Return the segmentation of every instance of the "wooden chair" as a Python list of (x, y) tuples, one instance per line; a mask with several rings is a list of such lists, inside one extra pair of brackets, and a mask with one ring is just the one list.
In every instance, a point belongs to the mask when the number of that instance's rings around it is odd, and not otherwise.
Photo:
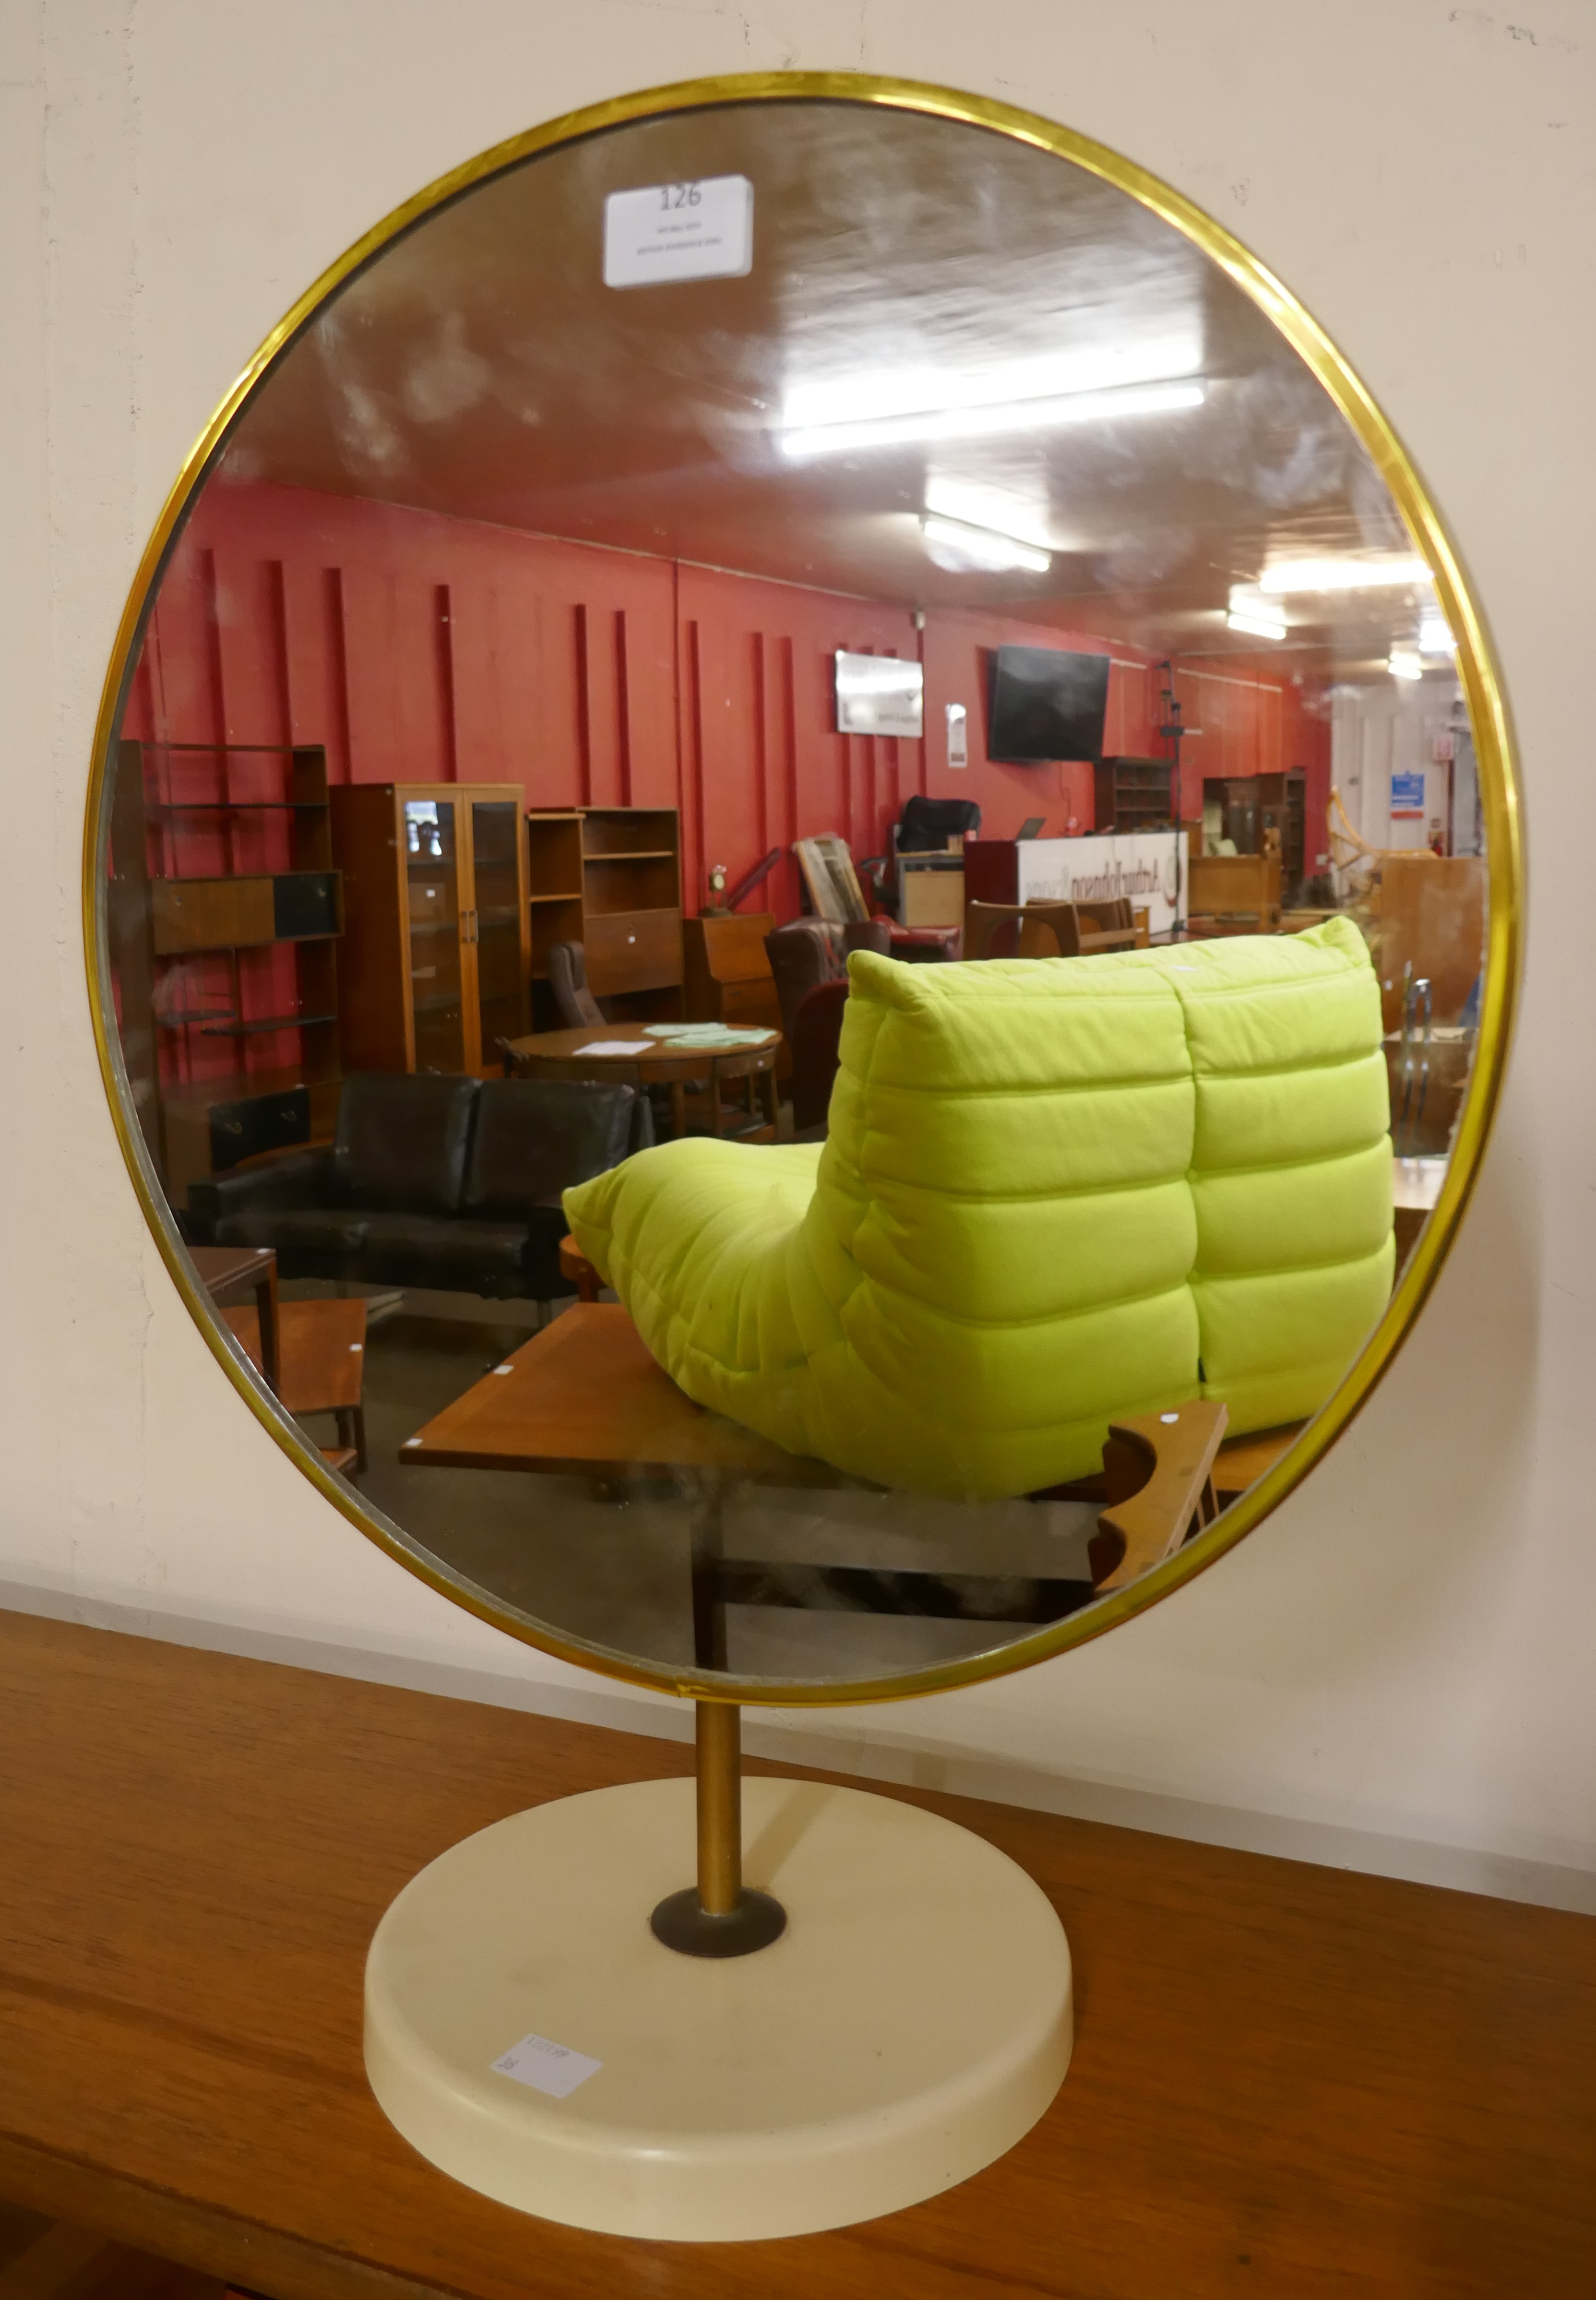
[(1080, 954), (1090, 954), (1098, 952), (1148, 946), (1148, 938), (1145, 912), (1139, 923), (1132, 903), (1127, 897), (1076, 905)]
[(972, 901), (967, 906), (963, 951), (966, 960), (984, 960), (996, 956), (1029, 958), (1079, 955), (1083, 938), (1076, 905), (1065, 903), (1031, 903), (1021, 906)]
[(569, 1028), (603, 1027), (606, 1018), (587, 983), (583, 944), (569, 941), (553, 944), (547, 954), (547, 978), (563, 1025)]
[[(746, 1142), (771, 1143), (777, 1138), (777, 1062), (781, 1041), (773, 1046), (714, 1056), (708, 1130), (717, 1138), (729, 1137)], [(721, 1090), (729, 1083), (742, 1087), (746, 1119), (727, 1105)]]

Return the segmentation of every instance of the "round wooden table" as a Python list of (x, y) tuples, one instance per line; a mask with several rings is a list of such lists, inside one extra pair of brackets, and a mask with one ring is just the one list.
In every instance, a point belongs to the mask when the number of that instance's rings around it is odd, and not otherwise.
[[(780, 1032), (769, 1031), (761, 1043), (722, 1051), (650, 1037), (645, 1026), (631, 1023), (602, 1024), (538, 1033), (502, 1042), (508, 1074), (522, 1077), (564, 1078), (587, 1081), (667, 1086), (669, 1089), (673, 1133), (677, 1139), (688, 1133), (687, 1088), (696, 1084), (709, 1088), (707, 1125), (698, 1129), (722, 1138), (728, 1132), (721, 1088), (741, 1082), (749, 1120), (758, 1121), (762, 1100), (764, 1123), (735, 1129), (737, 1139), (768, 1141), (777, 1138), (776, 1064), (783, 1044)], [(594, 1046), (624, 1043), (629, 1045), (627, 1054), (597, 1054), (584, 1051)]]

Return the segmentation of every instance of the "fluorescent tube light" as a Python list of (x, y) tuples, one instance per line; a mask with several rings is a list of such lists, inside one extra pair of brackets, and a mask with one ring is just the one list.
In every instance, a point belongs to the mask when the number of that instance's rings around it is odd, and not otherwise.
[(777, 435), (782, 454), (794, 461), (860, 448), (882, 447), (922, 441), (979, 438), (1063, 427), (1076, 423), (1193, 408), (1204, 403), (1207, 387), (1203, 379), (1190, 379), (1178, 382), (1142, 384), (1105, 390), (1078, 391), (1045, 397), (928, 407), (894, 414), (787, 429)]
[(922, 517), (922, 529), (930, 555), (936, 563), (949, 570), (977, 569), (993, 571), (1020, 570), (1043, 574), (1051, 566), (1051, 554), (1038, 547), (985, 528), (929, 512)]
[(1442, 656), (1454, 653), (1456, 643), (1443, 617), (1437, 613), (1426, 612), (1421, 616), (1417, 642), (1420, 655)]
[(1144, 338), (983, 362), (977, 346), (970, 346), (974, 362), (928, 364), (897, 358), (891, 365), (789, 381), (784, 388), (779, 429), (796, 430), (960, 407), (993, 406), (1135, 386), (1185, 382), (1198, 377), (1202, 364), (1201, 328), (1190, 324)]
[(1426, 563), (1416, 557), (1383, 560), (1332, 559), (1284, 561), (1265, 568), (1258, 579), (1259, 589), (1268, 594), (1318, 593), (1426, 584), (1432, 579)]
[(1060, 544), (1055, 538), (1049, 504), (1043, 491), (980, 483), (932, 470), (927, 476), (923, 497), (924, 511), (961, 524), (985, 529), (1051, 554), (1075, 546)]
[(1227, 614), (1227, 624), (1230, 629), (1250, 635), (1277, 641), (1286, 637), (1287, 627), (1284, 621), (1272, 619), (1259, 613), (1232, 608)]
[(1421, 656), (1414, 649), (1393, 648), (1389, 657), (1387, 669), (1392, 677), (1401, 680), (1420, 680), (1425, 671)]

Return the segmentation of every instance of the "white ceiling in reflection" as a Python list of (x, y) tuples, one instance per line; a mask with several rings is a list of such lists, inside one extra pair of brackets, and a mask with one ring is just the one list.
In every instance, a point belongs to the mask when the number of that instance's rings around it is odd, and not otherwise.
[[(1372, 463), (1296, 355), (1226, 274), (1146, 209), (1084, 171), (987, 130), (860, 104), (786, 104), (720, 109), (630, 126), (549, 154), (461, 199), (379, 257), (299, 342), (252, 404), (229, 452), (232, 473), (347, 493), (921, 606), (974, 604), (1182, 651), (1236, 654), (1336, 676), (1379, 666), (1435, 609), (1423, 584), (1269, 596), (1287, 638), (1276, 646), (1227, 626), (1232, 595), (1283, 562), (1406, 557), (1412, 548)], [(754, 183), (754, 264), (748, 277), (614, 291), (600, 279), (603, 203), (608, 191), (736, 171)], [(936, 519), (987, 529), (1024, 546), (1010, 564), (980, 564), (935, 541)], [(835, 433), (795, 454), (791, 438)]]

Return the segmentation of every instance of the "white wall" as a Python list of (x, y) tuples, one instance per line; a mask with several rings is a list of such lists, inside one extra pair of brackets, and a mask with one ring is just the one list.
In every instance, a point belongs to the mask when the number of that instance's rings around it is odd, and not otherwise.
[(1342, 0), (1334, 10), (1259, 0), (7, 0), (0, 13), (4, 312), (0, 438), (12, 544), (0, 558), (5, 889), (0, 907), (0, 1048), (4, 1051), (2, 1576), (19, 1603), (548, 1706), (623, 1715), (629, 1697), (539, 1659), (434, 1599), (322, 1506), (245, 1413), (190, 1327), (145, 1235), (102, 1103), (85, 1007), (77, 885), (81, 803), (97, 689), (127, 586), (165, 488), (222, 389), (288, 302), (345, 243), (430, 177), (520, 126), (624, 88), (749, 66), (863, 66), (986, 90), (1060, 118), (1147, 163), (1240, 232), (1330, 329), (1408, 439), (1452, 524), (1498, 637), (1518, 724), (1535, 850), (1529, 978), (1515, 1072), (1477, 1204), (1432, 1308), (1398, 1369), (1319, 1475), (1237, 1554), (1153, 1614), (1076, 1655), (976, 1692), (820, 1720), (844, 1762), (1162, 1827), (1596, 1907), (1596, 1538), (1587, 1458), (1596, 1263), (1592, 910), (1584, 860), (1591, 738), (1584, 700), (1596, 446), (1590, 414), (1593, 17), (1577, 0), (1528, 0), (1514, 18), (1442, 0)]
[[(1435, 738), (1451, 730), (1459, 683), (1450, 671), (1430, 671), (1417, 682), (1387, 678), (1366, 686), (1341, 685), (1333, 689), (1331, 779), (1350, 822), (1369, 846), (1413, 851), (1429, 844), (1432, 823), (1445, 829), (1450, 814), (1449, 767), (1434, 759)], [(1424, 777), (1422, 814), (1392, 816), (1392, 777), (1417, 772)]]

